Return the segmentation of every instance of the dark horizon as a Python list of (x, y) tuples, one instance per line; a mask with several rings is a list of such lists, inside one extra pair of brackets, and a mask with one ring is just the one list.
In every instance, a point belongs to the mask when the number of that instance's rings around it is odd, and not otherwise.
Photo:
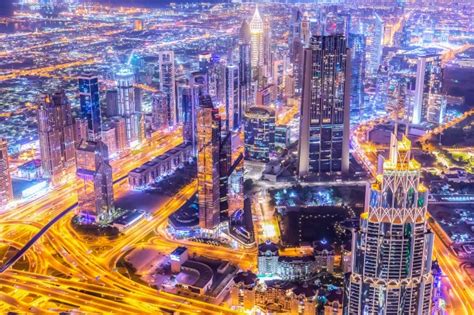
[(7, 17), (12, 16), (13, 12), (13, 5), (12, 0), (1, 0), (0, 3), (0, 17)]

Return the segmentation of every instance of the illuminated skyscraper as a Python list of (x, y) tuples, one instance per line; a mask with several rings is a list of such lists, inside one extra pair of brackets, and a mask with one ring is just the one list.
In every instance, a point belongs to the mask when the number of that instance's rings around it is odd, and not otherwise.
[(157, 130), (167, 128), (169, 125), (168, 104), (168, 100), (167, 96), (160, 92), (152, 94), (152, 129)]
[(299, 176), (324, 173), (347, 172), (349, 167), (349, 127), (350, 65), (345, 38), (339, 34), (330, 36), (312, 36), (309, 47), (304, 50), (303, 87), (300, 117), (300, 130), (298, 154), (299, 162), (298, 168)]
[(226, 68), (225, 93), (226, 119), (226, 124), (227, 130), (231, 131), (239, 128), (241, 123), (242, 115), (242, 110), (240, 102), (239, 69), (236, 65), (228, 65)]
[(441, 63), (441, 56), (436, 54), (434, 55), (422, 56), (417, 59), (416, 79), (413, 104), (412, 119), (412, 123), (418, 124), (424, 121), (435, 123), (441, 123), (446, 105), (446, 100), (442, 91), (443, 71)]
[(384, 22), (380, 16), (376, 12), (373, 18), (366, 29), (366, 34), (365, 32), (367, 42), (366, 43), (367, 50), (366, 51), (367, 64), (366, 68), (368, 76), (375, 76), (381, 64), (382, 58), (383, 46)]
[(141, 114), (137, 110), (135, 102), (135, 91), (133, 85), (135, 81), (134, 79), (134, 75), (131, 69), (127, 68), (123, 68), (116, 73), (117, 88), (118, 94), (118, 109), (117, 114), (125, 119), (125, 126), (128, 146), (134, 146), (138, 144), (142, 141), (141, 136), (143, 126), (141, 126)]
[(232, 149), (232, 133), (228, 131), (221, 132), (219, 148), (219, 202), (220, 222), (228, 221), (229, 217), (229, 203), (228, 199), (229, 191), (229, 172), (231, 167)]
[(173, 126), (179, 122), (179, 115), (177, 107), (176, 98), (175, 75), (175, 70), (174, 51), (164, 51), (159, 53), (159, 64), (160, 86), (160, 91), (166, 95), (168, 107), (168, 115), (169, 125)]
[(83, 140), (87, 140), (88, 138), (88, 120), (84, 118), (75, 118), (74, 121), (74, 137), (76, 145), (80, 143)]
[(184, 141), (188, 142), (193, 143), (194, 131), (193, 122), (194, 124), (193, 114), (192, 93), (188, 78), (182, 78), (177, 81), (177, 102), (182, 114), (180, 120), (183, 124), (183, 137)]
[(200, 107), (201, 97), (209, 95), (208, 84), (207, 78), (208, 78), (207, 74), (202, 72), (193, 72), (190, 79), (191, 99), (191, 123), (193, 150), (194, 154), (197, 154), (198, 147), (197, 144), (197, 113)]
[(291, 59), (291, 56), (294, 56), (295, 42), (300, 42), (301, 40), (301, 24), (303, 16), (302, 11), (298, 8), (292, 8), (292, 10), (290, 20), (290, 27), (288, 39), (289, 54)]
[(388, 315), (411, 314), (430, 315), (432, 302), (433, 277), (431, 271), (434, 234), (429, 230), (427, 222), (427, 190), (420, 181), (421, 165), (411, 157), (411, 143), (405, 136), (400, 142), (392, 133), (389, 158), (381, 161), (381, 168), (370, 194), (370, 200), (365, 213), (361, 214), (360, 227), (353, 232), (352, 255), (353, 259), (351, 275), (347, 279), (344, 314), (384, 314)]
[(251, 62), (252, 68), (258, 68), (264, 65), (264, 24), (259, 12), (258, 7), (256, 7), (255, 11), (250, 23), (251, 45)]
[(348, 43), (351, 53), (351, 99), (350, 104), (351, 122), (355, 123), (359, 121), (364, 110), (364, 92), (365, 70), (366, 61), (365, 57), (366, 47), (366, 37), (362, 34), (357, 34), (349, 33)]
[(209, 95), (200, 97), (200, 106), (197, 113), (197, 145), (198, 193), (199, 215), (199, 226), (204, 229), (214, 229), (220, 222), (220, 170), (219, 166), (220, 154), (221, 120), (217, 109), (213, 107), (211, 99)]
[(43, 170), (46, 177), (51, 177), (54, 183), (66, 169), (74, 165), (75, 160), (74, 131), (74, 126), (70, 104), (64, 92), (64, 91), (56, 93), (42, 96), (38, 106), (37, 115), (40, 148), (40, 152)]
[(272, 47), (271, 26), (269, 18), (265, 18), (263, 25), (263, 62), (265, 71), (264, 76), (268, 78), (272, 76), (272, 70), (273, 72), (272, 65)]
[(4, 139), (0, 138), (0, 209), (8, 204), (13, 198), (13, 194), (11, 178), (9, 167), (8, 152), (8, 142)]
[(251, 107), (245, 112), (244, 127), (245, 159), (255, 161), (268, 162), (270, 159), (270, 155), (274, 152), (275, 146), (275, 111), (268, 107)]
[(253, 101), (252, 92), (252, 75), (251, 52), (251, 36), (250, 27), (248, 23), (244, 20), (241, 27), (239, 46), (239, 69), (240, 91), (239, 95), (240, 97), (240, 104), (243, 111), (252, 105)]
[(81, 118), (87, 119), (88, 123), (88, 127), (89, 139), (93, 140), (99, 135), (101, 128), (101, 114), (99, 94), (99, 88), (98, 77), (88, 74), (83, 76), (79, 77), (79, 85), (80, 107), (80, 112)]
[(109, 164), (108, 159), (108, 147), (100, 140), (98, 141), (82, 141), (77, 148), (76, 158), (77, 160), (77, 177), (81, 182), (78, 189), (78, 213), (84, 223), (94, 223), (107, 221), (111, 216), (114, 206), (112, 168)]

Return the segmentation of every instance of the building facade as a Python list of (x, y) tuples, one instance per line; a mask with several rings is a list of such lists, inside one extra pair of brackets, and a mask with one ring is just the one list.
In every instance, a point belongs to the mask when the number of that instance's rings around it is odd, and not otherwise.
[(81, 118), (86, 119), (88, 123), (88, 137), (93, 140), (98, 136), (101, 130), (101, 114), (99, 92), (99, 86), (98, 77), (93, 75), (89, 75), (80, 76), (78, 81), (79, 85), (80, 109)]
[(381, 169), (377, 181), (373, 186), (367, 211), (361, 215), (360, 227), (353, 232), (352, 257), (352, 272), (347, 279), (344, 314), (415, 314), (426, 315), (431, 314), (433, 279), (431, 271), (434, 234), (429, 230), (427, 219), (427, 190), (420, 181), (421, 165), (411, 157), (411, 142), (405, 137), (399, 141), (392, 133), (389, 158), (381, 161)]
[(300, 112), (300, 130), (298, 152), (298, 171), (300, 178), (311, 174), (347, 172), (349, 167), (349, 135), (350, 63), (345, 39), (341, 34), (331, 36), (312, 36), (309, 47), (304, 50), (303, 81), (303, 88)]
[(40, 147), (40, 153), (45, 177), (52, 178), (53, 182), (60, 178), (61, 174), (68, 168), (73, 166), (75, 161), (75, 155), (74, 126), (70, 104), (64, 92), (64, 91), (52, 94), (44, 95), (41, 99), (38, 107), (37, 116)]
[(8, 152), (8, 142), (4, 139), (0, 138), (0, 209), (8, 204), (13, 198), (13, 194), (11, 178), (9, 167)]
[(275, 112), (273, 109), (264, 107), (251, 107), (245, 112), (244, 127), (245, 160), (268, 162), (275, 149)]

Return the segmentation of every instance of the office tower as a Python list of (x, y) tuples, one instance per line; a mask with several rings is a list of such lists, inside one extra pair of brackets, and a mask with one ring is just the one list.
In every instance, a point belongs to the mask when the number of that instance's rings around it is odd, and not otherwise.
[(8, 142), (4, 139), (0, 138), (0, 209), (8, 204), (13, 198), (13, 194), (11, 177), (9, 168), (8, 151)]
[(369, 203), (365, 213), (361, 214), (360, 227), (354, 231), (352, 244), (353, 256), (352, 274), (348, 277), (345, 298), (345, 314), (415, 314), (426, 315), (430, 314), (433, 279), (431, 272), (434, 234), (429, 230), (427, 220), (427, 188), (420, 182), (421, 165), (411, 157), (411, 143), (405, 136), (399, 142), (393, 133), (391, 137), (389, 158), (381, 161), (376, 183), (372, 187)]
[(309, 47), (304, 49), (303, 80), (303, 87), (300, 116), (300, 130), (298, 152), (298, 170), (299, 176), (324, 173), (347, 172), (349, 167), (349, 108), (350, 86), (350, 61), (344, 37), (340, 35), (330, 36), (312, 36)]
[(88, 120), (85, 118), (75, 118), (74, 121), (74, 137), (76, 145), (78, 145), (81, 141), (82, 140), (87, 140), (88, 138), (88, 129), (89, 131)]
[(168, 106), (167, 102), (168, 98), (165, 94), (160, 92), (152, 94), (152, 126), (153, 130), (161, 130), (169, 127), (169, 123)]
[(266, 17), (263, 24), (263, 62), (265, 71), (264, 74), (265, 77), (268, 78), (272, 76), (272, 54), (271, 29), (270, 20)]
[(101, 134), (101, 139), (103, 143), (107, 146), (108, 152), (108, 158), (115, 156), (118, 151), (117, 146), (117, 140), (115, 127), (111, 126), (104, 126), (102, 131)]
[(275, 149), (275, 112), (273, 109), (266, 107), (251, 107), (245, 112), (244, 127), (245, 160), (268, 162)]
[(198, 55), (199, 69), (199, 71), (206, 73), (209, 69), (210, 61), (211, 63), (212, 54), (209, 52), (203, 52)]
[(288, 39), (289, 55), (291, 59), (294, 55), (295, 53), (294, 51), (295, 47), (295, 42), (300, 42), (301, 40), (301, 24), (303, 16), (302, 12), (299, 8), (293, 7), (292, 10), (290, 18), (290, 27)]
[(235, 65), (228, 65), (226, 68), (225, 92), (226, 124), (226, 128), (231, 131), (239, 128), (241, 123), (242, 114), (242, 110), (240, 102), (240, 91), (239, 68)]
[(88, 135), (91, 140), (94, 140), (100, 134), (101, 126), (101, 114), (99, 94), (99, 88), (98, 77), (90, 74), (87, 74), (78, 78), (79, 85), (80, 107), (80, 114), (81, 118), (87, 119), (88, 123)]
[(37, 116), (41, 158), (44, 175), (51, 178), (55, 182), (66, 169), (74, 165), (75, 159), (74, 134), (74, 127), (70, 103), (63, 91), (42, 96), (37, 111)]
[(169, 125), (172, 126), (176, 125), (179, 121), (178, 112), (176, 104), (175, 76), (175, 70), (174, 51), (164, 51), (159, 53), (159, 65), (160, 85), (159, 90), (165, 94), (167, 98), (168, 110), (168, 115)]
[(208, 87), (207, 74), (200, 72), (192, 72), (189, 85), (191, 90), (191, 124), (193, 151), (196, 156), (198, 148), (197, 145), (197, 111), (199, 110), (201, 97), (208, 95)]
[(440, 113), (444, 112), (445, 105), (445, 101), (443, 100), (442, 89), (443, 71), (441, 63), (441, 55), (436, 55), (420, 56), (417, 61), (416, 78), (414, 96), (414, 101), (412, 115), (412, 123), (419, 124), (424, 121), (439, 123)]
[(216, 106), (225, 105), (226, 101), (226, 72), (227, 66), (225, 62), (221, 60), (217, 57), (213, 57), (210, 62), (207, 73), (208, 91), (209, 95)]
[(194, 134), (193, 122), (194, 122), (193, 118), (192, 93), (188, 78), (183, 78), (177, 81), (177, 99), (178, 107), (181, 108), (181, 115), (180, 120), (183, 124), (183, 137), (184, 141), (192, 143)]
[(117, 88), (118, 94), (118, 115), (125, 119), (125, 123), (127, 139), (127, 146), (134, 146), (140, 143), (142, 139), (140, 137), (140, 113), (137, 113), (135, 101), (135, 90), (133, 85), (135, 81), (133, 72), (130, 68), (124, 67), (116, 73)]
[(106, 93), (106, 117), (113, 117), (118, 115), (118, 91), (116, 90), (107, 90)]
[(214, 108), (210, 96), (207, 95), (200, 97), (200, 105), (197, 114), (197, 149), (198, 189), (199, 219), (199, 226), (204, 229), (214, 229), (220, 222), (220, 171), (219, 167), (220, 153), (221, 122), (218, 110)]
[(128, 147), (126, 128), (126, 123), (124, 118), (120, 117), (114, 117), (112, 120), (113, 125), (115, 130), (116, 141), (117, 151), (121, 152), (127, 149)]
[(381, 17), (376, 13), (375, 14), (368, 27), (365, 33), (366, 35), (366, 48), (367, 46), (366, 54), (367, 64), (366, 68), (368, 76), (372, 77), (376, 76), (378, 70), (380, 66), (382, 61), (383, 45), (384, 23)]
[(366, 45), (366, 37), (362, 34), (356, 34), (350, 33), (348, 39), (348, 44), (351, 54), (351, 84), (350, 107), (350, 118), (351, 123), (356, 123), (361, 120), (361, 116), (364, 110), (364, 92), (365, 70), (366, 61), (365, 57)]
[(241, 27), (239, 46), (239, 69), (240, 91), (240, 106), (244, 112), (248, 107), (252, 106), (252, 76), (251, 53), (251, 38), (250, 27), (248, 23), (244, 20)]
[(85, 224), (94, 223), (107, 221), (111, 216), (114, 206), (112, 168), (108, 161), (108, 151), (107, 147), (101, 140), (96, 141), (82, 141), (77, 148), (76, 159), (77, 170), (76, 172), (77, 178), (81, 181), (81, 185), (78, 185), (78, 213)]
[(311, 36), (311, 28), (309, 18), (307, 13), (306, 12), (303, 16), (303, 19), (301, 23), (301, 40), (303, 44), (304, 47), (306, 47), (309, 43)]
[(251, 65), (253, 69), (263, 66), (264, 60), (264, 24), (259, 12), (258, 7), (256, 7), (255, 11), (250, 23), (251, 43)]
[(222, 131), (221, 134), (219, 148), (219, 200), (220, 222), (228, 221), (229, 217), (229, 204), (228, 200), (229, 188), (229, 174), (231, 166), (232, 150), (232, 133), (229, 131)]
[(135, 108), (136, 112), (142, 112), (142, 108), (143, 94), (142, 89), (141, 89), (137, 87), (134, 88), (135, 104)]

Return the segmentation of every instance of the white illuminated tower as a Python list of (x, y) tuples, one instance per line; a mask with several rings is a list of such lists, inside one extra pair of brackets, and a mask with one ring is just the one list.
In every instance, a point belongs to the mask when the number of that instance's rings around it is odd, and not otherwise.
[(259, 12), (258, 7), (256, 7), (255, 11), (250, 23), (251, 45), (251, 64), (253, 68), (261, 67), (264, 63), (264, 23), (262, 18)]
[(168, 124), (172, 126), (176, 125), (179, 121), (179, 115), (177, 107), (176, 98), (175, 68), (174, 55), (174, 51), (163, 51), (159, 53), (159, 64), (160, 86), (160, 91), (165, 94), (168, 107), (167, 114), (168, 112)]
[(413, 314), (426, 315), (430, 314), (433, 282), (433, 277), (431, 271), (434, 234), (428, 229), (427, 218), (427, 189), (420, 181), (421, 165), (411, 157), (411, 142), (404, 136), (402, 140), (398, 141), (395, 134), (392, 133), (389, 159), (380, 159), (380, 173), (372, 187), (370, 198), (366, 211), (361, 215), (360, 226), (353, 234), (352, 249), (352, 272), (347, 279), (344, 314), (381, 314), (388, 315)]

